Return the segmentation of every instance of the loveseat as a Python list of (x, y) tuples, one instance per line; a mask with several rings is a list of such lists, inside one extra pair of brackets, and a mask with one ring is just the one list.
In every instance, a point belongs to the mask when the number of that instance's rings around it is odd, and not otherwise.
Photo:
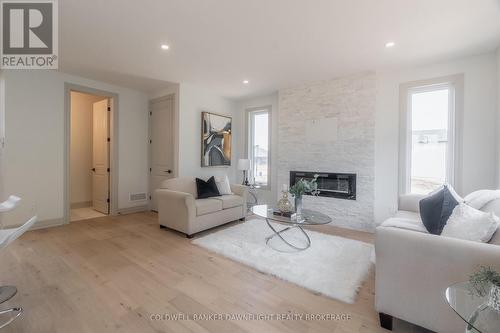
[(242, 185), (231, 184), (231, 194), (201, 199), (197, 199), (197, 191), (195, 178), (187, 177), (175, 178), (164, 181), (156, 192), (158, 202), (159, 226), (176, 230), (185, 234), (190, 238), (196, 233), (236, 220), (243, 220), (247, 212), (247, 187)]
[[(392, 317), (396, 317), (436, 332), (445, 333), (465, 332), (465, 324), (446, 302), (445, 291), (448, 286), (458, 282), (467, 281), (472, 273), (478, 270), (479, 266), (489, 266), (500, 272), (500, 229), (496, 231), (489, 243), (483, 243), (429, 234), (421, 221), (419, 213), (419, 201), (424, 196), (409, 195), (400, 197), (399, 210), (394, 217), (387, 220), (376, 229), (375, 249), (376, 253), (376, 277), (375, 306), (380, 315), (381, 325), (386, 328), (392, 328)], [(493, 212), (500, 217), (500, 199), (496, 199), (485, 205), (481, 210), (487, 212)]]

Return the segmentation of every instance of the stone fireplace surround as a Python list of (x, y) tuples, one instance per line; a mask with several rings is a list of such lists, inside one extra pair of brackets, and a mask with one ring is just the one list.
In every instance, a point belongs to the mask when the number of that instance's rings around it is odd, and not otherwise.
[[(282, 185), (290, 183), (289, 171), (300, 170), (324, 172), (356, 173), (356, 200), (344, 200), (336, 198), (304, 196), (304, 207), (318, 210), (331, 216), (333, 220), (332, 225), (360, 230), (371, 231), (375, 230), (374, 211), (374, 161), (376, 77), (373, 72), (325, 81), (311, 83), (279, 90), (277, 187), (281, 189)], [(321, 124), (333, 124), (325, 132)]]

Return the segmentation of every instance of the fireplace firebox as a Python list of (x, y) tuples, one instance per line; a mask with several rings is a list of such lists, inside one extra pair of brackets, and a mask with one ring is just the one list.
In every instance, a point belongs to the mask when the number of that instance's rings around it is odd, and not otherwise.
[(316, 172), (294, 171), (290, 171), (290, 186), (292, 186), (301, 179), (312, 180), (316, 174), (318, 176), (317, 181), (319, 193), (318, 196), (338, 198), (352, 200), (356, 200), (356, 174), (346, 173), (334, 173)]

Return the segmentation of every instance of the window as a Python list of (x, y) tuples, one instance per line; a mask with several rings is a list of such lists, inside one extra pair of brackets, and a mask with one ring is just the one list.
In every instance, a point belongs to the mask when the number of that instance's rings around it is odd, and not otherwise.
[(406, 98), (402, 130), (404, 131), (401, 154), (404, 158), (402, 165), (403, 183), (402, 193), (413, 193), (426, 194), (436, 189), (443, 184), (448, 183), (455, 187), (455, 176), (456, 118), (455, 101), (456, 91), (454, 83), (441, 81), (433, 84), (406, 86), (403, 92)]
[(257, 109), (252, 109), (247, 111), (248, 117), (248, 157), (251, 162), (251, 169), (249, 174), (250, 182), (263, 187), (269, 187), (270, 183), (270, 108), (259, 108)]

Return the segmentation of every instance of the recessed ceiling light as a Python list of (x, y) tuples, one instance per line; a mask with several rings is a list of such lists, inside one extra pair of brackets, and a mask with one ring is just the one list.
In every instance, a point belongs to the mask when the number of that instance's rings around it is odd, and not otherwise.
[(243, 80), (243, 82), (241, 83), (245, 84), (249, 84), (249, 80)]
[(385, 45), (386, 48), (390, 48), (395, 46), (395, 42), (394, 42), (390, 41), (392, 42), (387, 42)]
[(165, 44), (162, 44), (161, 47), (161, 49), (166, 50), (170, 49), (169, 48), (169, 45)]

